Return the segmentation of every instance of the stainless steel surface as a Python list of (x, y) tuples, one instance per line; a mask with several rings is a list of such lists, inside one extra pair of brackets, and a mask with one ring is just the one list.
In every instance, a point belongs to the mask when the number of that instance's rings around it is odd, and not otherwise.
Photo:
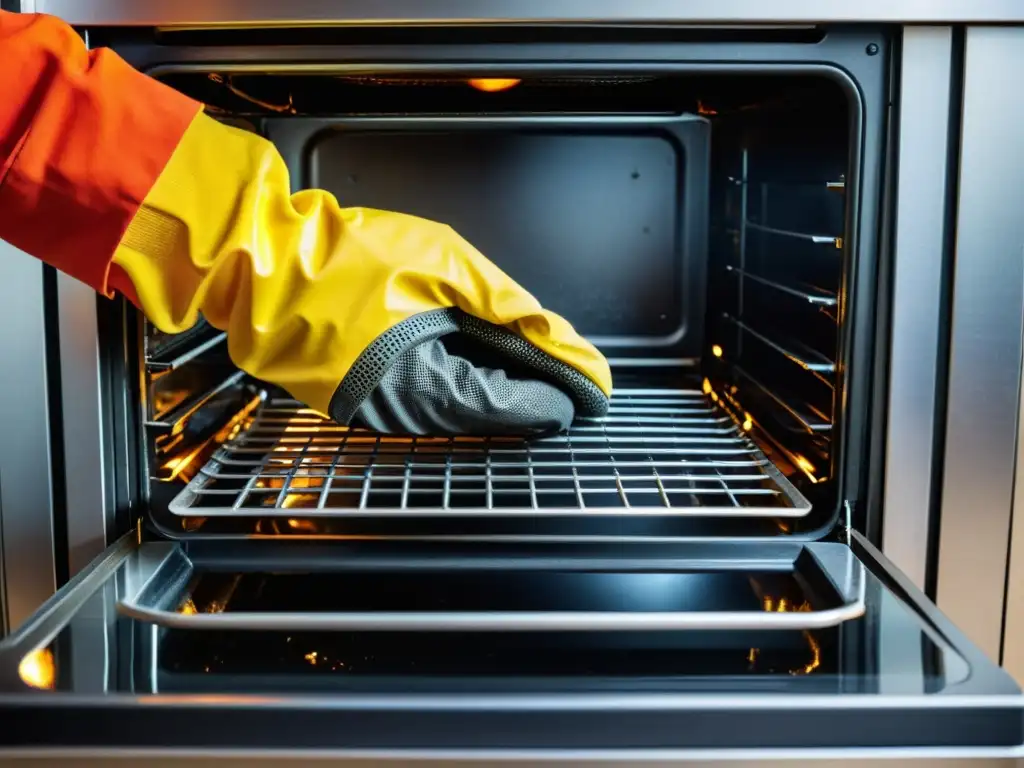
[(1016, 468), (1009, 554), (1008, 559), (1004, 613), (1002, 665), (1020, 684), (1024, 679), (1024, 452), (1020, 445), (1020, 437), (1024, 432), (1024, 399), (1022, 399), (1017, 426), (1018, 434), (1018, 448), (1016, 458)]
[(107, 503), (104, 444), (103, 406), (100, 393), (100, 365), (97, 320), (97, 294), (89, 287), (65, 275), (58, 275), (57, 295), (64, 438), (64, 454), (67, 495), (69, 573), (74, 574), (102, 552), (114, 535), (112, 511)]
[(284, 4), (275, 0), (29, 0), (27, 9), (54, 14), (76, 24), (205, 25), (354, 23), (437, 23), (606, 22), (639, 23), (673, 22), (708, 23), (803, 23), (865, 21), (921, 23), (1024, 21), (1024, 6), (1017, 0), (865, 0), (853, 4), (839, 0), (775, 0), (769, 4), (760, 0), (637, 0), (627, 3), (616, 0), (293, 0)]
[(939, 340), (943, 314), (941, 287), (943, 256), (947, 234), (945, 223), (951, 170), (947, 165), (953, 67), (953, 30), (948, 27), (924, 27), (904, 29), (900, 73), (900, 85), (895, 236), (889, 394), (886, 423), (886, 456), (881, 548), (919, 588), (925, 588), (930, 522), (934, 499), (935, 431)]
[(43, 267), (40, 263), (0, 240), (0, 329), (0, 393), (0, 434), (0, 527), (2, 531), (4, 602), (8, 629), (14, 629), (54, 592), (56, 588), (48, 394), (43, 293)]
[(222, 447), (169, 506), (174, 514), (186, 516), (250, 515), (290, 517), (363, 515), (380, 516), (512, 516), (601, 514), (800, 517), (812, 507), (733, 422), (698, 390), (622, 389), (616, 391), (608, 417), (578, 420), (568, 432), (526, 441), (520, 438), (419, 438), (381, 435), (337, 426), (293, 401), (274, 400), (261, 410), (253, 425)]
[(0, 511), (0, 638), (4, 637), (9, 631), (7, 609), (6, 584), (6, 580), (4, 576), (5, 571), (2, 523), (2, 511)]
[(1013, 191), (1024, 176), (1024, 147), (1020, 127), (1024, 120), (1024, 102), (1008, 97), (1003, 83), (1024, 80), (1024, 28), (977, 27), (967, 30), (951, 347), (938, 570), (937, 603), (992, 659), (999, 660), (1017, 440), (1017, 420), (1022, 359), (1021, 344), (1024, 307), (1024, 215)]
[(126, 575), (125, 583), (134, 589), (138, 590), (155, 568), (152, 556), (148, 559), (137, 556), (138, 544), (134, 532), (122, 536), (91, 563), (74, 576), (58, 591), (50, 596), (39, 606), (22, 626), (0, 641), (0, 656), (8, 653), (19, 654), (46, 646), (66, 627), (78, 617), (91, 596), (120, 568), (131, 569)]
[(753, 761), (765, 768), (863, 768), (867, 758), (873, 768), (1020, 768), (1024, 761), (1004, 757), (1006, 750), (972, 750), (967, 754), (992, 753), (992, 757), (957, 757), (953, 750), (916, 750), (913, 757), (893, 757), (904, 750), (783, 750), (681, 751), (617, 753), (613, 756), (582, 751), (567, 751), (561, 754), (517, 752), (443, 754), (431, 751), (416, 755), (395, 753), (321, 754), (312, 756), (303, 752), (269, 754), (257, 751), (245, 753), (233, 750), (212, 756), (207, 752), (180, 751), (174, 756), (152, 750), (78, 750), (61, 752), (46, 750), (41, 757), (13, 757), (2, 761), (8, 768), (63, 768), (70, 766), (93, 768), (136, 765), (144, 757), (147, 768), (211, 767), (222, 768), (291, 768), (296, 765), (397, 766), (415, 765), (421, 768), (490, 768), (496, 764), (527, 764), (536, 768), (571, 765), (607, 768), (635, 768), (638, 764), (686, 768), (713, 765), (717, 768), (746, 768)]

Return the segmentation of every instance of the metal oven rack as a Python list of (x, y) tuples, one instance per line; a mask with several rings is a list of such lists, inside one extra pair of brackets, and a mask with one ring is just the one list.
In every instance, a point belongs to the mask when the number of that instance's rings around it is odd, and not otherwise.
[(616, 392), (608, 417), (578, 420), (567, 432), (531, 439), (519, 437), (394, 437), (338, 426), (292, 400), (270, 400), (244, 430), (220, 447), (169, 506), (171, 513), (186, 517), (247, 516), (273, 517), (414, 516), (565, 516), (594, 514), (803, 517), (812, 506), (744, 434), (744, 424), (738, 424), (699, 390), (661, 389), (625, 389)]
[[(799, 199), (834, 199), (842, 206), (846, 178), (832, 181), (806, 179), (782, 180), (751, 179), (749, 149), (741, 149), (736, 175), (728, 177), (723, 264), (729, 298), (717, 315), (715, 340), (721, 339), (725, 345), (714, 344), (711, 357), (724, 365), (725, 375), (715, 384), (730, 392), (729, 401), (734, 410), (747, 414), (761, 435), (816, 482), (823, 478), (814, 467), (829, 464), (835, 408), (840, 297), (838, 287), (844, 243), (842, 235), (807, 231), (790, 226), (769, 225), (771, 202), (800, 191)], [(789, 219), (809, 228), (821, 226), (820, 213), (802, 210), (794, 204), (797, 215), (789, 214)], [(751, 304), (762, 308), (751, 313)], [(816, 325), (817, 333), (807, 333)]]

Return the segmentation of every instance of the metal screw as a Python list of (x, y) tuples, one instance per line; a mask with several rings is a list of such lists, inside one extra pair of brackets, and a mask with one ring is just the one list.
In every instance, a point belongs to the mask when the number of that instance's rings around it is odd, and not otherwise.
[(875, 43), (872, 43), (866, 46), (866, 53), (871, 56), (877, 55), (879, 51), (879, 45)]

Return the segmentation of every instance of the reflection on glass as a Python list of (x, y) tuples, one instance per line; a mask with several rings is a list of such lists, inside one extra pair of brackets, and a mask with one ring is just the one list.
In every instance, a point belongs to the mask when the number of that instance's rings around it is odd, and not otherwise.
[[(805, 599), (799, 602), (793, 601), (784, 596), (776, 596), (769, 594), (762, 594), (762, 607), (765, 612), (787, 613), (812, 611), (812, 607), (809, 601)], [(809, 649), (810, 657), (807, 663), (789, 670), (792, 676), (800, 676), (809, 675), (820, 669), (822, 664), (822, 649), (820, 643), (811, 632), (804, 630), (801, 634)], [(757, 648), (751, 648), (748, 655), (751, 671), (753, 671), (761, 650)], [(760, 585), (753, 579), (754, 590), (761, 592)]]
[(54, 690), (56, 677), (56, 666), (54, 656), (51, 650), (47, 648), (41, 648), (29, 652), (20, 661), (18, 670), (21, 680), (30, 687), (43, 690)]
[(186, 615), (193, 615), (199, 613), (213, 614), (224, 612), (232, 598), (241, 581), (241, 575), (235, 575), (212, 584), (201, 579), (195, 579), (179, 603), (177, 612)]
[(821, 649), (820, 645), (813, 635), (808, 631), (803, 631), (803, 635), (808, 644), (812, 655), (810, 661), (801, 668), (791, 670), (791, 674), (796, 675), (809, 675), (816, 671), (821, 665)]
[(178, 609), (178, 613), (186, 615), (194, 615), (198, 612), (193, 600), (189, 595), (181, 604)]

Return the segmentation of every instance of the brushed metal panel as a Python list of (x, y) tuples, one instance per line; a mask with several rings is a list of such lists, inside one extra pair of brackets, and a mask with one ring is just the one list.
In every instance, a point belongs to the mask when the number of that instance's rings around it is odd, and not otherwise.
[(64, 457), (67, 494), (69, 572), (72, 576), (103, 551), (113, 535), (111, 518), (105, 502), (105, 481), (103, 425), (103, 406), (100, 395), (100, 365), (97, 320), (97, 294), (89, 287), (65, 275), (58, 275), (58, 306), (64, 437)]
[(1024, 4), (1016, 0), (866, 0), (857, 2), (810, 0), (638, 0), (629, 3), (618, 0), (295, 0), (285, 3), (273, 0), (27, 0), (22, 8), (57, 15), (75, 24), (208, 25), (328, 23), (362, 24), (379, 23), (497, 23), (506, 22), (577, 23), (600, 22), (637, 23), (675, 22), (706, 23), (807, 23), (872, 21), (902, 23), (1024, 22)]
[(925, 585), (933, 490), (936, 390), (942, 306), (942, 264), (946, 240), (945, 219), (949, 184), (947, 162), (953, 46), (953, 30), (949, 27), (916, 27), (903, 30), (899, 111), (898, 159), (891, 338), (890, 382), (887, 423), (882, 549), (920, 589)]
[(1006, 582), (1007, 590), (1005, 598), (1002, 665), (1019, 683), (1024, 680), (1024, 451), (1020, 450), (1020, 435), (1024, 428), (1024, 401), (1022, 403), (1017, 423), (1018, 443), (1015, 482), (1008, 570)]
[(49, 421), (43, 292), (43, 267), (41, 263), (0, 240), (0, 356), (0, 436), (0, 527), (2, 531), (2, 573), (8, 629), (13, 630), (56, 590)]
[(966, 34), (962, 135), (947, 416), (948, 420), (940, 530), (937, 605), (994, 660), (999, 660), (1014, 477), (1021, 367), (1022, 314), (1024, 310), (1024, 212), (1015, 191), (1024, 175), (1024, 146), (1020, 127), (1024, 122), (1024, 102), (1008, 97), (1005, 84), (1024, 80), (1024, 28), (973, 27)]
[(686, 768), (711, 765), (715, 768), (743, 768), (755, 764), (761, 768), (861, 768), (975, 768), (1020, 768), (1023, 761), (1010, 758), (962, 757), (933, 754), (929, 757), (911, 756), (900, 757), (892, 756), (897, 750), (850, 754), (846, 757), (840, 756), (841, 750), (833, 750), (829, 755), (811, 754), (798, 750), (757, 754), (664, 754), (640, 753), (595, 755), (570, 752), (561, 757), (508, 753), (489, 755), (387, 754), (282, 755), (252, 752), (246, 755), (186, 753), (164, 756), (158, 750), (119, 751), (103, 752), (95, 750), (87, 754), (63, 752), (60, 756), (18, 757), (3, 760), (6, 768), (114, 768), (138, 765), (143, 759), (147, 768), (253, 768), (292, 768), (296, 766), (344, 765), (353, 767), (374, 766), (433, 768), (483, 768), (503, 764), (528, 765), (534, 768), (563, 768), (567, 765), (607, 768), (634, 768), (638, 765)]
[[(65, 486), (67, 490), (67, 533), (69, 576), (73, 576), (101, 553), (115, 535), (113, 514), (106, 487), (109, 457), (106, 451), (104, 428), (105, 409), (101, 391), (100, 347), (96, 292), (88, 286), (66, 275), (57, 273), (57, 303), (63, 428)], [(83, 41), (89, 48), (89, 36), (86, 30)]]

